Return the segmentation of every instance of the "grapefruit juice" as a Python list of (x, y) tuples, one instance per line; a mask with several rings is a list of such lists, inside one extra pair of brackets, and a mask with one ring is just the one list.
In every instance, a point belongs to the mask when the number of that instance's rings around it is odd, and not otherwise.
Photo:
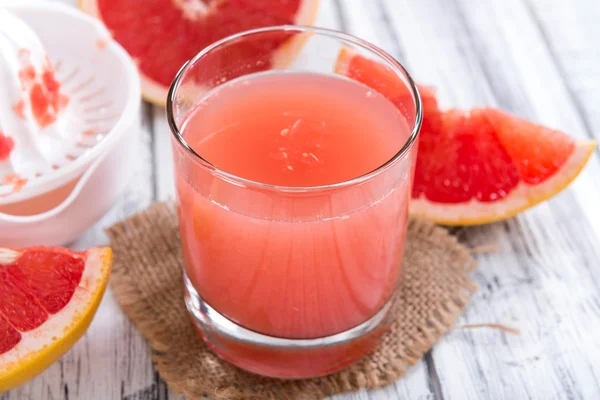
[[(390, 304), (400, 277), (414, 157), (397, 158), (382, 172), (382, 166), (392, 160), (408, 140), (411, 130), (404, 115), (381, 94), (359, 83), (334, 75), (293, 72), (268, 72), (243, 77), (224, 84), (205, 95), (187, 113), (181, 125), (182, 138), (201, 160), (195, 159), (175, 140), (176, 183), (182, 245), (187, 283), (203, 302), (238, 327), (261, 336), (290, 340), (308, 340), (342, 334), (368, 321)], [(217, 339), (205, 331), (205, 338), (220, 355), (240, 366), (266, 375), (295, 377), (321, 374), (343, 366), (373, 346), (372, 340), (354, 343), (353, 347), (296, 355), (293, 365), (277, 365), (284, 356), (222, 337)]]

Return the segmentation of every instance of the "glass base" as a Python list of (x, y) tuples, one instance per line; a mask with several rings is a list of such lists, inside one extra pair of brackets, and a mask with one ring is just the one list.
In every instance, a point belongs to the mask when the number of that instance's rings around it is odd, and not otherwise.
[(264, 335), (240, 326), (216, 311), (201, 298), (184, 272), (185, 292), (185, 304), (197, 329), (210, 348), (223, 359), (243, 369), (260, 375), (279, 378), (295, 379), (321, 376), (338, 371), (357, 361), (375, 348), (391, 323), (395, 304), (395, 296), (375, 315), (365, 322), (349, 330), (330, 336), (312, 339), (287, 339)]

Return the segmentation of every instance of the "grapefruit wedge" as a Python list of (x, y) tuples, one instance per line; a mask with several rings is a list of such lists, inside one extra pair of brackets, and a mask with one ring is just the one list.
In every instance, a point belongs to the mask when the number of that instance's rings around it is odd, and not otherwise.
[(47, 247), (34, 247), (25, 249), (14, 249), (0, 248), (0, 393), (19, 385), (39, 374), (70, 349), (83, 334), (91, 322), (105, 290), (111, 268), (112, 254), (110, 248), (95, 248), (82, 252), (74, 252), (63, 248)]
[[(423, 105), (423, 116), (412, 196), (411, 212), (445, 225), (472, 225), (488, 223), (508, 218), (557, 194), (576, 178), (587, 162), (595, 148), (595, 142), (586, 140), (576, 140), (561, 132), (528, 121), (494, 108), (477, 108), (469, 110), (440, 110), (434, 90), (428, 87), (419, 86)], [(336, 72), (365, 84), (377, 90), (400, 108), (413, 107), (412, 98), (405, 85), (400, 82), (394, 73), (382, 64), (344, 48), (339, 54), (336, 65)]]
[[(246, 30), (269, 26), (290, 24), (301, 25), (311, 25), (316, 17), (318, 0), (157, 0), (150, 1), (128, 0), (78, 0), (81, 9), (103, 21), (117, 42), (121, 44), (137, 62), (141, 77), (143, 94), (146, 99), (158, 105), (164, 105), (169, 86), (182, 65), (205, 47), (220, 39)], [(290, 53), (296, 53), (301, 45), (302, 38), (273, 36), (260, 42), (260, 50), (270, 49), (271, 57), (261, 62), (256, 71), (270, 69), (274, 65), (280, 65), (290, 59)], [(235, 47), (242, 54), (238, 57), (231, 55), (232, 62), (242, 59), (249, 49)]]

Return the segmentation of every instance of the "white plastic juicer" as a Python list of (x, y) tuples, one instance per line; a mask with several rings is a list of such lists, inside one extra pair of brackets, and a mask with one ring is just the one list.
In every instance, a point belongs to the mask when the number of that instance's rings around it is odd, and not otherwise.
[(127, 185), (138, 139), (140, 120), (140, 82), (134, 62), (114, 40), (100, 22), (70, 7), (49, 2), (15, 0), (0, 2), (0, 77), (3, 83), (0, 97), (0, 245), (7, 247), (21, 247), (35, 245), (63, 245), (73, 240), (99, 220), (117, 200)]

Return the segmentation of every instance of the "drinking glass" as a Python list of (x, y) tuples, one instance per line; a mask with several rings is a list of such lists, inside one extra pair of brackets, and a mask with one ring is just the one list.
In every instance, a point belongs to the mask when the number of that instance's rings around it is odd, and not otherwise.
[[(340, 32), (312, 27), (280, 26), (243, 32), (216, 42), (200, 52), (182, 67), (171, 86), (167, 101), (167, 114), (172, 136), (178, 211), (184, 264), (185, 302), (192, 320), (205, 342), (222, 358), (244, 369), (261, 375), (285, 378), (304, 378), (332, 373), (356, 361), (375, 348), (393, 320), (401, 272), (418, 138), (422, 115), (420, 98), (415, 84), (403, 67), (388, 54), (370, 43)], [(387, 85), (402, 89), (403, 94), (394, 103), (406, 121), (408, 128), (406, 135), (392, 157), (373, 170), (349, 180), (327, 185), (302, 187), (274, 185), (241, 177), (210, 163), (186, 141), (185, 126), (187, 119), (200, 103), (212, 100), (206, 93), (214, 93), (231, 81), (248, 78), (267, 69), (272, 73), (302, 72), (333, 75), (341, 49), (377, 62), (386, 72)], [(375, 76), (373, 88), (380, 87)]]

